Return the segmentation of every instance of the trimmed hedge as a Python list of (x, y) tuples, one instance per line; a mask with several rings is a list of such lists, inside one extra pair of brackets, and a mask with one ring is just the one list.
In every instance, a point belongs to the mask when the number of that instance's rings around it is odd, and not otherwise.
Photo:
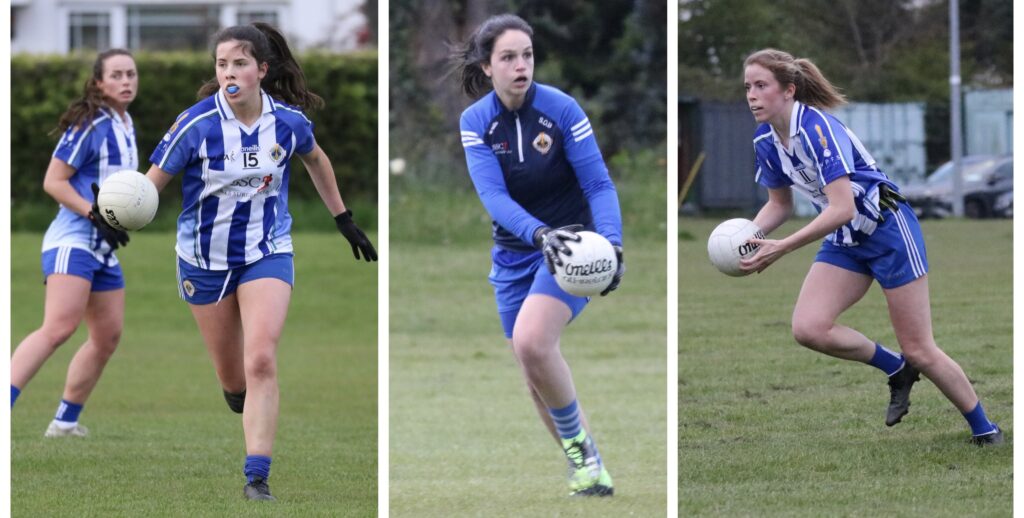
[[(309, 53), (298, 56), (311, 89), (326, 100), (326, 108), (306, 115), (314, 122), (317, 141), (332, 160), (343, 198), (376, 204), (377, 187), (377, 52), (344, 55)], [(69, 103), (80, 94), (89, 75), (94, 55), (49, 56), (14, 55), (11, 60), (11, 181), (12, 205), (54, 203), (42, 190), (42, 180), (59, 136), (48, 136)], [(139, 94), (129, 109), (135, 123), (141, 171), (149, 170), (149, 155), (179, 113), (196, 102), (196, 92), (201, 84), (214, 75), (212, 59), (208, 53), (139, 53), (134, 56), (140, 77)], [(319, 199), (300, 162), (296, 158), (292, 164), (294, 179), (288, 188), (293, 199)], [(180, 198), (180, 188), (172, 189)]]

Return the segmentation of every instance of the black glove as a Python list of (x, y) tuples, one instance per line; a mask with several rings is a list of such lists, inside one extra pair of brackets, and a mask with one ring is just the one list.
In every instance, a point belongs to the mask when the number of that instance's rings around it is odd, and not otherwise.
[(880, 211), (879, 216), (879, 222), (884, 222), (885, 214), (884, 210), (888, 209), (898, 213), (898, 204), (907, 202), (906, 198), (898, 192), (892, 189), (889, 185), (883, 183), (879, 185), (879, 207)]
[(623, 255), (623, 248), (620, 246), (613, 246), (616, 254), (617, 262), (618, 266), (611, 283), (605, 290), (600, 293), (601, 296), (605, 296), (609, 293), (617, 289), (626, 270)]
[(565, 243), (567, 241), (579, 242), (582, 238), (575, 233), (583, 230), (584, 226), (579, 224), (575, 224), (555, 229), (548, 227), (542, 227), (536, 230), (533, 237), (533, 245), (543, 252), (548, 271), (553, 275), (555, 272), (555, 266), (563, 266), (559, 253), (567, 256), (571, 256), (572, 252)]
[(364, 259), (368, 262), (377, 260), (377, 254), (372, 244), (363, 232), (357, 227), (352, 218), (353, 214), (350, 210), (348, 210), (334, 217), (336, 225), (340, 233), (347, 239), (351, 246), (356, 260), (360, 259), (360, 251)]
[(102, 239), (108, 243), (112, 250), (116, 250), (121, 246), (126, 246), (130, 239), (127, 233), (112, 226), (108, 223), (101, 213), (97, 203), (99, 188), (96, 183), (92, 183), (91, 188), (94, 195), (94, 201), (89, 215), (89, 219), (96, 228), (98, 233)]

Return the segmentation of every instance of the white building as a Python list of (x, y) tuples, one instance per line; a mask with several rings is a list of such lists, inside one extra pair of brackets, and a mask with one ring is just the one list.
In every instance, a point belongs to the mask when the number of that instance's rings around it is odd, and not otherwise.
[(366, 0), (29, 0), (11, 0), (11, 53), (66, 53), (70, 51), (119, 47), (137, 50), (208, 50), (210, 35), (224, 27), (258, 21), (265, 21), (279, 27), (296, 49), (320, 48), (340, 52), (358, 49), (368, 44), (370, 29), (367, 16), (363, 12)]

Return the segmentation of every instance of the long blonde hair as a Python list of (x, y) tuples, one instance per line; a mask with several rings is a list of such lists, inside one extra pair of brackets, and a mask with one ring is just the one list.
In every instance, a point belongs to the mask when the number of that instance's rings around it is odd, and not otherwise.
[(816, 65), (808, 59), (804, 58), (797, 59), (789, 53), (775, 49), (767, 48), (758, 51), (747, 57), (744, 63), (744, 69), (749, 66), (755, 64), (759, 65), (770, 71), (783, 88), (790, 84), (796, 87), (795, 99), (807, 105), (819, 108), (830, 109), (846, 104), (847, 99), (833, 84), (826, 79)]

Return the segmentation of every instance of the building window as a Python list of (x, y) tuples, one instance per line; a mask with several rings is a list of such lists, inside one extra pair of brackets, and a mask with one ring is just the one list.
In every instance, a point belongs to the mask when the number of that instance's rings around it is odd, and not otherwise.
[(88, 12), (71, 12), (69, 19), (69, 46), (71, 50), (81, 50), (85, 49), (100, 50), (105, 50), (110, 47), (110, 13)]
[(219, 28), (219, 8), (215, 6), (193, 5), (148, 5), (144, 6), (131, 6), (127, 8), (128, 32), (128, 47), (134, 50), (184, 50), (203, 51), (207, 50), (210, 38)]
[(265, 22), (275, 27), (279, 27), (278, 13), (274, 10), (239, 10), (237, 17), (237, 25), (247, 25), (253, 22)]

